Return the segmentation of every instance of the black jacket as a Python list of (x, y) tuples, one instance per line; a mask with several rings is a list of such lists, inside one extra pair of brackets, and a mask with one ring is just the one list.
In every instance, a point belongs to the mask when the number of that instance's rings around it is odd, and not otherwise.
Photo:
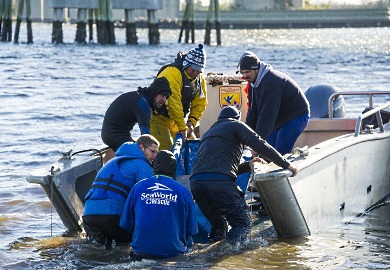
[(229, 106), (222, 109), (219, 118), (202, 137), (199, 146), (196, 158), (193, 165), (192, 171), (192, 175), (200, 173), (222, 173), (234, 178), (237, 177), (238, 168), (243, 151), (245, 145), (250, 147), (264, 158), (272, 161), (279, 166), (285, 168), (289, 167), (289, 162), (278, 153), (275, 149), (262, 139), (248, 126), (239, 120), (239, 116), (235, 116), (235, 113), (239, 111)]

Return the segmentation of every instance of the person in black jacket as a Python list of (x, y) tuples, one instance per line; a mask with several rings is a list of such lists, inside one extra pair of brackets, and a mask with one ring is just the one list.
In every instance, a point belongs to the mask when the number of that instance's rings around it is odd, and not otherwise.
[(146, 134), (151, 134), (150, 127), (150, 120), (152, 111), (161, 108), (172, 93), (168, 80), (163, 77), (161, 78), (156, 78), (149, 87), (139, 87), (137, 91), (133, 91), (122, 94), (113, 101), (107, 110), (104, 117), (101, 133), (101, 136), (104, 143), (112, 149), (106, 156), (105, 162), (113, 156), (115, 151), (125, 142), (134, 142), (134, 141), (130, 133), (137, 122), (140, 129), (141, 135)]
[(246, 51), (241, 57), (239, 63), (239, 68), (244, 78), (250, 85), (248, 91), (248, 95), (249, 107), (246, 122), (251, 128), (257, 132), (259, 136), (265, 140), (283, 155), (287, 153), (290, 153), (297, 139), (307, 125), (310, 117), (310, 108), (309, 103), (300, 87), (292, 78), (285, 74), (272, 68), (272, 66), (263, 62), (252, 52)]
[[(211, 232), (209, 236), (209, 242), (212, 243), (226, 238), (230, 244), (243, 243), (246, 241), (252, 225), (250, 215), (244, 198), (244, 194), (238, 187), (235, 182), (239, 169), (240, 159), (243, 152), (244, 146), (248, 146), (265, 158), (283, 168), (293, 170), (293, 177), (298, 173), (298, 169), (290, 164), (287, 160), (248, 126), (240, 120), (240, 111), (232, 106), (226, 106), (221, 111), (217, 120), (203, 136), (200, 142), (196, 158), (193, 164), (192, 172), (190, 178), (190, 188), (194, 198), (203, 213), (210, 222), (212, 226)], [(243, 163), (242, 167), (249, 166), (248, 163)], [(229, 231), (226, 222), (227, 221), (231, 227)]]

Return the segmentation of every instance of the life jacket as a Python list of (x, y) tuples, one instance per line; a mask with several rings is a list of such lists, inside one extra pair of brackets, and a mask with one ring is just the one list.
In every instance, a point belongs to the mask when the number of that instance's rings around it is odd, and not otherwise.
[[(170, 66), (179, 69), (181, 73), (183, 85), (181, 90), (183, 111), (184, 115), (187, 115), (189, 111), (191, 103), (196, 94), (201, 90), (201, 76), (196, 76), (198, 77), (191, 81), (186, 75), (183, 69), (183, 60), (186, 55), (181, 52), (179, 52), (176, 58), (172, 63), (162, 66), (158, 72), (157, 76), (166, 68)], [(156, 110), (160, 114), (169, 118), (168, 110), (165, 104), (162, 107)]]
[(136, 182), (128, 181), (119, 170), (119, 163), (126, 159), (131, 159), (134, 157), (120, 156), (112, 159), (99, 171), (93, 183), (91, 188), (85, 197), (85, 201), (89, 199), (94, 200), (115, 199), (124, 203), (133, 186)]

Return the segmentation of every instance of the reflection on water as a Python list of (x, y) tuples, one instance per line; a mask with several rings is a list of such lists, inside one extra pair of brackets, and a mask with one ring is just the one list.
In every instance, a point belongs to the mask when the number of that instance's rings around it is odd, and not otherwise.
[[(0, 236), (0, 266), (4, 269), (178, 269), (182, 268), (245, 269), (387, 269), (390, 264), (390, 242), (389, 205), (385, 204), (338, 228), (303, 238), (290, 240), (278, 239), (268, 219), (253, 213), (256, 223), (253, 229), (250, 243), (243, 247), (231, 247), (224, 245), (213, 247), (198, 245), (193, 253), (161, 261), (129, 262), (128, 247), (117, 247), (108, 251), (86, 241), (82, 235), (69, 235), (40, 187), (26, 182), (25, 178), (30, 171), (40, 168), (50, 170), (51, 165), (64, 151), (89, 149), (101, 145), (100, 130), (105, 111), (114, 98), (123, 92), (135, 90), (139, 86), (148, 86), (161, 66), (171, 61), (179, 50), (186, 51), (197, 44), (177, 44), (178, 30), (162, 30), (160, 46), (148, 46), (147, 29), (138, 29), (139, 45), (125, 46), (125, 29), (116, 29), (117, 44), (113, 46), (101, 46), (96, 44), (74, 45), (75, 25), (64, 24), (64, 45), (51, 45), (51, 24), (33, 24), (34, 44), (25, 44), (23, 31), (20, 35), (20, 44), (0, 43)], [(252, 50), (264, 61), (294, 78), (303, 89), (319, 83), (331, 83), (343, 90), (353, 91), (376, 90), (387, 90), (390, 79), (390, 28), (345, 28), (341, 29), (222, 30), (222, 46), (206, 46), (207, 56), (206, 72), (230, 73), (235, 71), (237, 62), (243, 51)], [(361, 98), (353, 96), (347, 103), (347, 115), (355, 115), (361, 112)], [(196, 42), (202, 42), (204, 31), (196, 30)]]

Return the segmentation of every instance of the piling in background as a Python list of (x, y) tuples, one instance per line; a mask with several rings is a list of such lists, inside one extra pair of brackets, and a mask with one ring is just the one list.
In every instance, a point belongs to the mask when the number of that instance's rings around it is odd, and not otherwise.
[(195, 32), (194, 13), (194, 1), (192, 0), (187, 0), (186, 6), (185, 7), (183, 19), (178, 41), (180, 44), (183, 33), (184, 30), (185, 34), (185, 43), (189, 43), (189, 34), (191, 30), (192, 39), (192, 43), (194, 43), (195, 37)]
[(93, 40), (93, 30), (94, 18), (93, 20), (94, 16), (94, 12), (96, 15), (97, 11), (96, 9), (88, 9), (88, 26), (89, 38), (89, 42), (92, 42)]
[(15, 29), (14, 38), (14, 43), (18, 43), (19, 41), (19, 37), (20, 27), (22, 19), (24, 6), (24, 1), (26, 1), (26, 14), (27, 34), (27, 43), (33, 43), (32, 27), (31, 20), (31, 0), (20, 0), (19, 2)]
[(133, 9), (125, 9), (125, 17), (126, 37), (126, 43), (129, 44), (138, 44), (138, 40), (136, 26), (136, 22)]
[(64, 18), (64, 9), (62, 8), (54, 8), (53, 13), (52, 32), (52, 43), (54, 43), (58, 44), (63, 43), (63, 34), (62, 25)]
[(153, 45), (157, 45), (160, 44), (160, 38), (159, 27), (158, 22), (156, 16), (156, 10), (147, 10), (148, 18), (149, 39), (149, 44)]
[(1, 33), (1, 41), (6, 41), (10, 42), (12, 39), (12, 0), (4, 0), (2, 1), (3, 3), (3, 27)]
[(215, 25), (217, 40), (217, 45), (221, 45), (221, 18), (219, 6), (219, 0), (215, 0)]
[(87, 16), (87, 9), (83, 8), (80, 8), (79, 7), (77, 16), (78, 16), (77, 26), (75, 42), (85, 44), (86, 42), (86, 34)]
[(2, 35), (2, 30), (1, 32), (3, 19), (4, 2), (5, 1), (0, 1), (0, 38)]
[(221, 45), (221, 37), (220, 32), (221, 28), (220, 17), (219, 0), (210, 0), (210, 4), (208, 10), (207, 16), (206, 23), (205, 35), (204, 44), (209, 45), (211, 44), (211, 33), (212, 25), (213, 9), (214, 11), (215, 20), (215, 24), (217, 35), (217, 45)]
[(115, 44), (115, 40), (114, 23), (112, 17), (112, 0), (99, 0), (98, 3), (98, 12), (97, 21), (96, 19), (98, 42), (101, 44)]
[(33, 43), (32, 23), (31, 16), (31, 0), (26, 0), (26, 15), (27, 33), (27, 43)]
[(16, 23), (14, 37), (14, 43), (18, 43), (19, 38), (20, 26), (22, 18), (24, 5), (24, 0), (20, 0), (19, 3), (18, 7)]

